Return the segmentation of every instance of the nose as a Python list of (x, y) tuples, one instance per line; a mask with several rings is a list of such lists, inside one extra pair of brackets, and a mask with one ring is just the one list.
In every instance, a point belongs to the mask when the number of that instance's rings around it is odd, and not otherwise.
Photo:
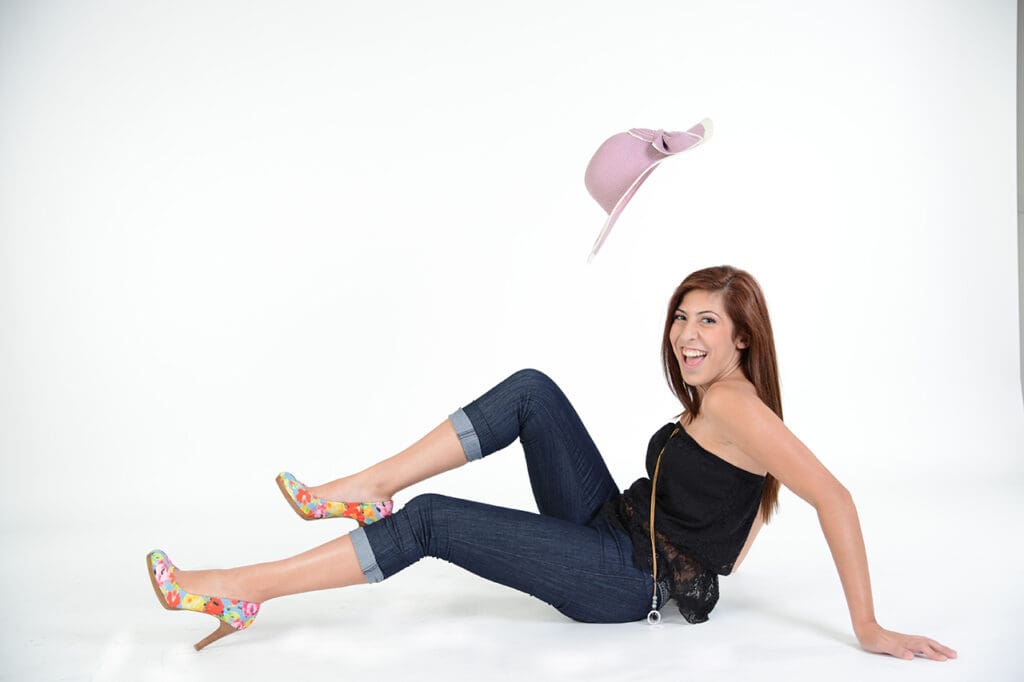
[(698, 327), (689, 320), (684, 321), (677, 321), (681, 326), (676, 342), (681, 341), (683, 345), (691, 346), (698, 336)]
[(689, 319), (682, 322), (683, 327), (681, 335), (681, 338), (685, 340), (692, 340), (697, 338), (699, 329), (696, 320)]

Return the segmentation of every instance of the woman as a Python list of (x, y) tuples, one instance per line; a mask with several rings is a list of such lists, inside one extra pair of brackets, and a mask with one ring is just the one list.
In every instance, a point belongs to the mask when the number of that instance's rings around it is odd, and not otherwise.
[[(225, 570), (183, 571), (158, 550), (146, 556), (153, 587), (165, 608), (207, 612), (222, 620), (219, 629), (194, 646), (198, 649), (253, 622), (261, 602), (284, 595), (383, 580), (425, 556), (441, 557), (481, 576), (534, 595), (571, 618), (589, 623), (657, 619), (657, 610), (672, 596), (688, 622), (703, 622), (718, 600), (718, 576), (732, 573), (741, 564), (759, 530), (775, 510), (780, 482), (815, 507), (843, 585), (855, 634), (864, 649), (910, 659), (917, 653), (939, 661), (957, 657), (955, 651), (930, 639), (887, 631), (875, 622), (865, 550), (852, 496), (783, 424), (773, 336), (764, 298), (756, 280), (743, 270), (721, 265), (688, 275), (671, 297), (662, 340), (662, 360), (670, 385), (685, 407), (679, 422), (662, 426), (649, 442), (646, 477), (620, 493), (576, 412), (552, 380), (535, 370), (519, 371), (452, 415), (411, 447), (357, 474), (309, 488), (284, 472), (277, 481), (292, 508), (307, 520), (341, 515), (359, 521), (357, 530), (289, 559)], [(500, 450), (517, 438), (521, 441), (539, 514), (436, 495), (419, 495), (392, 514), (391, 497), (410, 485)]]

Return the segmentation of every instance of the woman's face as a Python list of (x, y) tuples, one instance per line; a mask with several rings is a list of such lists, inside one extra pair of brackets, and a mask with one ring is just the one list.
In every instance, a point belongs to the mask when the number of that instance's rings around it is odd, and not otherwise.
[[(734, 329), (732, 321), (726, 314), (721, 292), (710, 292), (699, 290), (692, 290), (685, 295), (675, 311), (675, 318), (669, 332), (669, 338), (684, 381), (688, 385), (706, 389), (713, 383), (725, 377), (739, 367), (741, 358), (740, 349), (746, 348), (747, 343), (733, 341)], [(691, 358), (686, 354), (699, 356)]]

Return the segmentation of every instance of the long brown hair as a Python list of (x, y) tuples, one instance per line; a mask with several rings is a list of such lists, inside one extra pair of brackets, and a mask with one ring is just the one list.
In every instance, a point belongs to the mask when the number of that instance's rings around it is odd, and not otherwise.
[[(669, 337), (676, 311), (685, 295), (693, 290), (721, 293), (727, 315), (734, 323), (734, 338), (747, 342), (747, 347), (740, 350), (740, 367), (747, 379), (755, 386), (758, 397), (782, 420), (783, 416), (774, 339), (765, 299), (757, 280), (746, 271), (726, 265), (699, 270), (691, 274), (677, 287), (670, 300), (664, 328), (662, 347), (662, 362), (666, 377), (674, 394), (680, 399), (691, 418), (695, 418), (700, 412), (701, 398), (697, 390), (684, 382)], [(769, 473), (766, 477), (759, 510), (766, 524), (778, 506), (779, 481)]]

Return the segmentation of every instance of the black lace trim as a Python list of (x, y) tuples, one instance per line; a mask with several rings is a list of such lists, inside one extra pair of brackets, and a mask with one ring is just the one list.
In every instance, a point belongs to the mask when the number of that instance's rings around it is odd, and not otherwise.
[[(695, 624), (707, 621), (719, 598), (719, 583), (717, 574), (707, 570), (696, 560), (671, 543), (663, 533), (655, 531), (655, 540), (659, 580), (666, 579), (670, 584), (671, 595), (676, 601), (679, 611), (688, 622)], [(634, 548), (634, 557), (640, 567), (652, 573), (648, 512), (637, 511), (627, 496), (623, 495), (607, 503), (604, 512), (606, 517), (617, 523), (631, 538)]]

